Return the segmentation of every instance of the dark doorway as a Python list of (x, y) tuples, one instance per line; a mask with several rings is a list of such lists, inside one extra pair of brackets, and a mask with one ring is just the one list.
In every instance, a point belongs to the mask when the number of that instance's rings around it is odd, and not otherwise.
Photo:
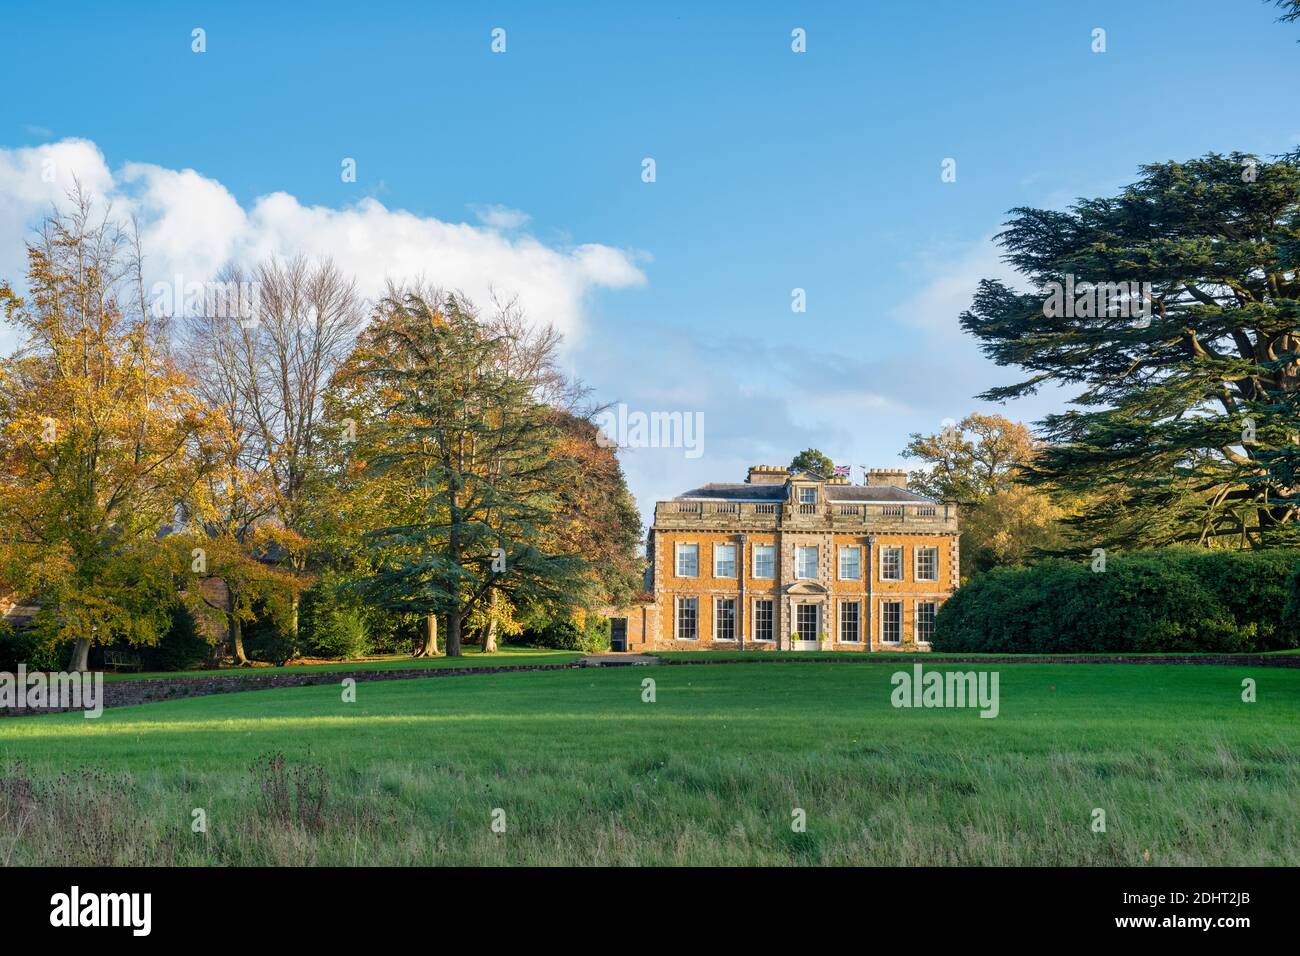
[(627, 618), (611, 618), (611, 651), (618, 652), (623, 652), (627, 651)]

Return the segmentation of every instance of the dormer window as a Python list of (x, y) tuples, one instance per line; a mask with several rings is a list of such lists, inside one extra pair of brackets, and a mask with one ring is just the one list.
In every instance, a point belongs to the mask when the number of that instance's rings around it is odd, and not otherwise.
[(798, 488), (799, 498), (799, 503), (811, 505), (816, 504), (817, 500), (817, 489), (812, 486)]

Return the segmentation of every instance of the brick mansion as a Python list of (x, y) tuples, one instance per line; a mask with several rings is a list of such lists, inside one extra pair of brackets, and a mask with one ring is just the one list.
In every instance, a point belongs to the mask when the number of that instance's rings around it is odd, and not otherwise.
[(612, 647), (628, 651), (664, 649), (928, 650), (937, 610), (958, 583), (958, 520), (955, 505), (936, 502), (907, 490), (904, 470), (870, 469), (865, 485), (775, 466), (754, 466), (743, 483), (712, 483), (657, 504), (647, 546), (648, 594), (612, 619)]

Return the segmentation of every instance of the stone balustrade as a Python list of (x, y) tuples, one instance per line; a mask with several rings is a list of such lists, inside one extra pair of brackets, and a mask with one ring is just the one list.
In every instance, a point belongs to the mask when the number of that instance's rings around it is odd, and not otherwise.
[(891, 504), (840, 502), (827, 502), (815, 505), (727, 500), (675, 499), (656, 503), (654, 527), (661, 529), (774, 530), (781, 528), (792, 530), (849, 530), (860, 528), (875, 531), (903, 531), (921, 533), (957, 532), (958, 528), (957, 509), (953, 504)]

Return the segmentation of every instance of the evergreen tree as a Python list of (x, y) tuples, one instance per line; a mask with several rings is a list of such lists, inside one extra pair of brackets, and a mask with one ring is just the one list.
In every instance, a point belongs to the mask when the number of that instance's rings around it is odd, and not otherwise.
[(1296, 533), (1296, 482), (1274, 464), (1278, 454), (1297, 444), (1296, 390), (1300, 380), (1300, 166), (1293, 155), (1270, 162), (1236, 153), (1144, 166), (1141, 179), (1114, 197), (1078, 201), (1068, 212), (1018, 208), (998, 238), (1012, 264), (1033, 284), (1034, 292), (1017, 292), (996, 281), (983, 281), (961, 324), (999, 365), (1018, 366), (1030, 374), (1021, 382), (987, 391), (981, 398), (997, 401), (1028, 395), (1049, 382), (1079, 388), (1074, 409), (1046, 418), (1040, 434), (1050, 443), (1025, 472), (1031, 482), (1052, 485), (1092, 502), (1073, 521), (1092, 544), (1139, 545), (1185, 541), (1258, 547), (1280, 543)]
[(834, 466), (832, 460), (820, 451), (816, 449), (809, 448), (797, 454), (790, 463), (790, 470), (798, 469), (806, 471), (822, 478), (831, 478), (834, 473)]
[(365, 439), (373, 454), (366, 464), (367, 477), (385, 486), (391, 499), (403, 501), (398, 521), (370, 529), (362, 536), (371, 572), (358, 579), (356, 587), (371, 601), (388, 609), (446, 617), (446, 653), (458, 657), (465, 621), (503, 599), (512, 607), (560, 609), (580, 603), (588, 586), (583, 577), (584, 563), (576, 554), (557, 553), (548, 546), (561, 492), (573, 478), (573, 461), (557, 451), (561, 431), (553, 410), (536, 398), (534, 381), (510, 371), (502, 339), (478, 322), (471, 306), (456, 295), (431, 303), (417, 293), (386, 299), (344, 374), (362, 380), (355, 393), (373, 397), (379, 404), (363, 425), (374, 432)]

